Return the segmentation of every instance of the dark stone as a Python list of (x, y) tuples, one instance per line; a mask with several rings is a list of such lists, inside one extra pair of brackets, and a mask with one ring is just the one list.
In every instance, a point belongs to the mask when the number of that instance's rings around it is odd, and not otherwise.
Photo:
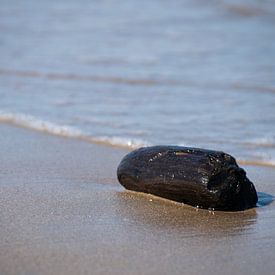
[(258, 200), (256, 191), (254, 185), (246, 176), (246, 172), (238, 166), (234, 158), (224, 152), (193, 148), (173, 146), (155, 146), (153, 147), (141, 148), (126, 155), (122, 160), (117, 170), (118, 181), (127, 189), (156, 195), (165, 198), (195, 206), (202, 208), (220, 210), (234, 211), (247, 209), (255, 206)]

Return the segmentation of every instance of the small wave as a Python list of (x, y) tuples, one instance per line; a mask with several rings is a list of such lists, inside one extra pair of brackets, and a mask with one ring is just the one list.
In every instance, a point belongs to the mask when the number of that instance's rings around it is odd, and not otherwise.
[(244, 144), (255, 146), (261, 147), (265, 147), (274, 148), (275, 146), (275, 136), (266, 136), (264, 137), (263, 137), (252, 139), (242, 142)]
[(20, 114), (5, 112), (0, 111), (0, 122), (10, 123), (19, 126), (32, 129), (43, 132), (49, 133), (55, 135), (70, 137), (81, 137), (83, 133), (79, 130), (75, 128), (69, 126), (59, 125), (56, 124), (51, 122), (38, 119), (30, 115), (24, 114)]
[(258, 3), (254, 1), (248, 2), (250, 1), (245, 1), (244, 3), (240, 3), (244, 1), (241, 1), (223, 0), (218, 2), (220, 5), (220, 7), (229, 13), (236, 16), (243, 17), (247, 17), (266, 16), (270, 16), (271, 19), (275, 19), (274, 18), (273, 4), (263, 1), (259, 1)]
[(7, 75), (21, 77), (42, 78), (46, 78), (52, 80), (57, 80), (86, 81), (90, 81), (108, 83), (135, 85), (149, 86), (156, 85), (179, 85), (180, 82), (173, 80), (162, 80), (147, 78), (127, 78), (116, 76), (106, 76), (86, 75), (82, 75), (70, 73), (49, 73), (34, 71), (22, 71), (12, 70), (0, 69), (0, 75)]
[(275, 168), (275, 161), (274, 159), (260, 160), (255, 160), (243, 159), (239, 159), (237, 160), (238, 164), (242, 165), (255, 166), (262, 166)]
[(114, 146), (124, 147), (126, 146), (130, 148), (135, 149), (144, 146), (149, 146), (151, 145), (147, 142), (140, 139), (132, 139), (121, 137), (110, 137), (105, 136), (101, 137), (97, 137), (96, 140), (99, 142), (107, 143)]
[(234, 4), (236, 5), (230, 4), (232, 5), (227, 5), (227, 10), (233, 14), (243, 17), (248, 17), (265, 15), (268, 14), (266, 11), (260, 8), (249, 6), (247, 6), (239, 4)]
[(32, 78), (45, 78), (49, 80), (82, 81), (90, 81), (104, 83), (122, 84), (126, 85), (137, 86), (177, 86), (194, 87), (213, 90), (234, 90), (245, 91), (258, 92), (275, 93), (275, 87), (271, 86), (260, 86), (247, 83), (221, 83), (217, 82), (215, 83), (185, 80), (172, 79), (166, 78), (159, 79), (151, 78), (127, 78), (116, 76), (106, 76), (86, 75), (82, 75), (71, 73), (62, 73), (48, 72), (50, 73), (35, 71), (25, 71), (2, 69), (0, 67), (0, 75), (5, 75), (10, 76)]
[(150, 144), (143, 140), (123, 137), (107, 136), (92, 136), (78, 129), (78, 128), (65, 125), (59, 125), (55, 123), (43, 120), (27, 114), (22, 114), (6, 112), (0, 111), (0, 123), (7, 123), (37, 131), (59, 136), (79, 139), (93, 143), (102, 144), (112, 146), (127, 148), (131, 149), (135, 149), (142, 146), (147, 146)]

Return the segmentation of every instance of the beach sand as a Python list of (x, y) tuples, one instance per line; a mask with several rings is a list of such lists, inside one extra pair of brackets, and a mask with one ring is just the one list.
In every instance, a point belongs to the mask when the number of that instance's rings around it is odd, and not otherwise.
[[(116, 167), (127, 150), (86, 143), (82, 141), (53, 136), (7, 125), (0, 123), (0, 221), (1, 225), (0, 236), (0, 274), (263, 274), (275, 274), (275, 203), (267, 198), (267, 205), (239, 213), (211, 212), (157, 198), (153, 196), (126, 191), (118, 183), (116, 177)], [(275, 169), (266, 167), (246, 166), (248, 176), (255, 184), (258, 191), (271, 195), (275, 195)]]

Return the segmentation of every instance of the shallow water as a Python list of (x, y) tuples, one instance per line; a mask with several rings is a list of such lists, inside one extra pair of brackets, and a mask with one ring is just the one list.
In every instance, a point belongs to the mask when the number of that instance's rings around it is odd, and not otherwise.
[(225, 150), (240, 160), (265, 164), (275, 164), (275, 1), (167, 1), (46, 1), (39, 3), (33, 0), (26, 3), (18, 1), (1, 1), (0, 16), (0, 120), (39, 130), (61, 135), (85, 138), (92, 141), (101, 141), (112, 144), (135, 147), (144, 144), (176, 144)]

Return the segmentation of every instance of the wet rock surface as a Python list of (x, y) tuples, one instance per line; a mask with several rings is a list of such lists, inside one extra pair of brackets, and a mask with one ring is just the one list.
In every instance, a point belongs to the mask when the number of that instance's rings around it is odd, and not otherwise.
[(117, 174), (119, 182), (127, 189), (140, 192), (148, 193), (201, 208), (220, 210), (233, 211), (244, 210), (255, 206), (258, 200), (256, 191), (254, 185), (246, 176), (246, 172), (238, 166), (234, 158), (224, 152), (193, 148), (173, 146), (155, 146), (141, 148), (131, 152), (124, 157), (118, 167)]

